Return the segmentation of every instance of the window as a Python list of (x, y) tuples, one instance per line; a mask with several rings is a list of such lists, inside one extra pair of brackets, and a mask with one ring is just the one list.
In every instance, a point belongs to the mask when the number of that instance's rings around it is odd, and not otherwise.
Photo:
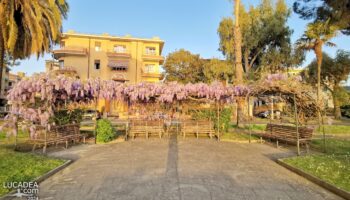
[(126, 53), (126, 46), (122, 45), (115, 45), (114, 48), (114, 52), (117, 53)]
[(101, 51), (101, 42), (95, 42), (95, 51)]
[(156, 55), (156, 48), (154, 47), (146, 47), (146, 53), (145, 51), (146, 55)]
[(112, 70), (119, 71), (126, 71), (127, 69), (127, 67), (121, 66), (117, 67), (112, 67)]
[(155, 65), (151, 64), (146, 64), (145, 67), (145, 71), (143, 72), (148, 73), (154, 73), (155, 71)]
[(100, 68), (100, 60), (95, 60), (94, 63), (94, 68), (97, 70), (101, 69)]
[(60, 46), (62, 48), (66, 47), (65, 46), (65, 42), (63, 41), (61, 41)]
[(64, 60), (59, 60), (59, 68), (62, 69), (64, 68)]

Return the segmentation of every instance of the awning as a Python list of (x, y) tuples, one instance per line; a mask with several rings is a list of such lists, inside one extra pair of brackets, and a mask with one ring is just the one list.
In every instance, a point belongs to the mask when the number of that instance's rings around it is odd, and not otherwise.
[(127, 60), (109, 60), (108, 62), (108, 66), (112, 68), (121, 68), (125, 70), (128, 69), (129, 63), (129, 61)]

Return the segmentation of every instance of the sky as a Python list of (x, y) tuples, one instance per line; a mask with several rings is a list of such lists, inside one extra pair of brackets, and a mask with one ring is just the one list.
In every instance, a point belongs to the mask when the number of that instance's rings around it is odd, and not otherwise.
[[(223, 58), (222, 53), (218, 51), (219, 45), (219, 37), (217, 33), (217, 29), (220, 22), (223, 17), (232, 16), (232, 0), (147, 0), (82, 0), (68, 0), (70, 8), (67, 19), (63, 24), (63, 32), (71, 30), (81, 33), (88, 33), (97, 34), (108, 33), (111, 35), (121, 36), (129, 34), (134, 37), (149, 38), (157, 36), (166, 42), (163, 51), (164, 56), (173, 51), (183, 48), (197, 54), (204, 58)], [(20, 61), (20, 65), (13, 68), (14, 72), (22, 71), (29, 75), (35, 72), (43, 72), (45, 69), (45, 60), (52, 59), (50, 53), (38, 59), (34, 56), (28, 59)], [(293, 43), (302, 36), (306, 26), (307, 21), (300, 19), (294, 12), (288, 21), (288, 25), (294, 30), (292, 37)], [(350, 50), (350, 36), (345, 36), (340, 34), (332, 41), (338, 46), (331, 48), (326, 47), (323, 49), (333, 57), (338, 49)], [(240, 0), (246, 7), (259, 4), (262, 0)], [(311, 51), (307, 56), (306, 60), (303, 65), (304, 67), (316, 57)], [(285, 0), (290, 8), (295, 0)], [(346, 85), (350, 85), (349, 80)]]

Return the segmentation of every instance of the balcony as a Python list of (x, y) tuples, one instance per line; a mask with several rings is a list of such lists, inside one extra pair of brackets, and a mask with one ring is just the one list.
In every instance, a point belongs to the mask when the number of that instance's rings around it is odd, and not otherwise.
[(163, 75), (162, 74), (158, 73), (152, 73), (146, 72), (143, 70), (141, 70), (141, 76), (144, 77), (155, 78), (159, 78)]
[(113, 80), (119, 82), (125, 82), (129, 81), (126, 77), (128, 76), (124, 73), (114, 73), (111, 78)]
[(52, 70), (51, 72), (50, 70), (50, 73), (56, 76), (61, 75), (65, 75), (71, 77), (76, 77), (77, 75), (77, 71), (72, 67), (65, 66), (65, 67)]
[(55, 50), (53, 50), (53, 55), (55, 59), (58, 59), (62, 57), (69, 56), (86, 56), (87, 54), (87, 50), (86, 48), (78, 47), (63, 47), (63, 48)]
[(142, 56), (143, 61), (156, 61), (160, 63), (161, 64), (163, 64), (164, 60), (164, 57), (156, 54), (155, 52), (149, 53), (151, 52), (145, 52)]
[(129, 52), (126, 50), (122, 51), (109, 51), (107, 52), (107, 56), (111, 58), (129, 58), (127, 59), (131, 58), (131, 56), (130, 52)]

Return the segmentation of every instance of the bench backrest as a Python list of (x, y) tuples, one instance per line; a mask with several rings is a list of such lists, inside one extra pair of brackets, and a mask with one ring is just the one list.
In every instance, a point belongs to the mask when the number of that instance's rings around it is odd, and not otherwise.
[(156, 131), (163, 130), (164, 128), (164, 122), (159, 120), (132, 120), (130, 124), (130, 129), (133, 130), (141, 130)]
[(80, 124), (70, 124), (66, 125), (56, 126), (51, 126), (50, 130), (48, 131), (47, 132), (45, 127), (41, 126), (36, 126), (36, 137), (32, 138), (33, 140), (44, 139), (45, 139), (45, 131), (46, 131), (46, 139), (50, 139), (67, 136), (72, 135), (80, 134), (79, 125)]
[[(297, 131), (296, 127), (292, 126), (284, 125), (272, 124), (268, 123), (266, 127), (266, 134), (270, 134), (276, 137), (280, 138), (284, 138), (297, 139), (297, 135), (296, 131)], [(312, 128), (304, 127), (298, 127), (299, 138), (302, 139), (310, 139), (312, 138), (313, 130)]]
[(182, 128), (189, 130), (194, 130), (192, 129), (199, 130), (209, 130), (213, 129), (213, 123), (211, 121), (201, 120), (197, 121), (193, 120), (189, 120), (187, 121), (183, 121), (182, 124)]
[(80, 133), (79, 126), (78, 124), (66, 124), (68, 125), (55, 126), (51, 127), (51, 131), (49, 132), (53, 132), (56, 133), (58, 137), (60, 136), (64, 137), (63, 136), (75, 135)]

